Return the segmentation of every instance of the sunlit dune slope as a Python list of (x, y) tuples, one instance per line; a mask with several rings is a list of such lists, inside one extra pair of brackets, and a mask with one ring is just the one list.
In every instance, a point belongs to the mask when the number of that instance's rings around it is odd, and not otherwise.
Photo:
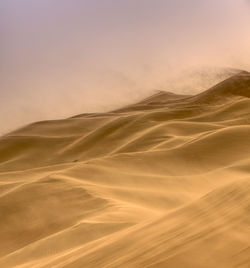
[(164, 267), (212, 268), (250, 267), (250, 73), (242, 72), (195, 96), (179, 95), (162, 91), (138, 103), (107, 113), (84, 114), (63, 120), (38, 122), (19, 129), (0, 138), (0, 267), (43, 268), (60, 267), (77, 268)]

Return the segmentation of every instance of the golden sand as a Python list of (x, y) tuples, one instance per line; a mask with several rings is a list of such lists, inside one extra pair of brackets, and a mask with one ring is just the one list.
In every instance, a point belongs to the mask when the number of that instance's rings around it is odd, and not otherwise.
[(70, 268), (181, 268), (213, 268), (250, 267), (250, 74), (245, 71), (226, 80), (203, 93), (193, 96), (176, 95), (171, 93), (161, 92), (141, 102), (113, 112), (86, 114), (63, 120), (45, 121), (32, 124), (0, 138), (0, 267), (37, 268), (65, 267)]

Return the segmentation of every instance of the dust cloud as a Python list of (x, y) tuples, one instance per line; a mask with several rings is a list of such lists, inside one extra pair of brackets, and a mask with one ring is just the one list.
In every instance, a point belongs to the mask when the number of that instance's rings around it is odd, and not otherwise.
[(0, 28), (2, 39), (0, 50), (1, 61), (0, 66), (1, 77), (0, 100), (0, 134), (5, 133), (23, 125), (35, 121), (61, 118), (87, 112), (98, 112), (112, 110), (150, 95), (157, 90), (165, 90), (179, 93), (192, 94), (205, 89), (240, 69), (249, 70), (250, 54), (250, 29), (249, 2), (242, 0), (202, 0), (176, 1), (124, 0), (116, 1), (112, 0), (96, 1), (91, 0), (77, 1), (56, 0), (52, 1), (44, 0), (33, 1), (29, 0), (3, 0), (0, 4)]

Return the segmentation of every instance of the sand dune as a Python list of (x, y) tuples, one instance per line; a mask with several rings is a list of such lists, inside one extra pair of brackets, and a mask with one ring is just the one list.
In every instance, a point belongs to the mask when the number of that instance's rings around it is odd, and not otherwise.
[(224, 268), (237, 267), (246, 268), (250, 266), (250, 73), (242, 72), (195, 96), (179, 95), (167, 92), (159, 92), (155, 95), (140, 102), (109, 113), (84, 114), (63, 120), (38, 122), (19, 129), (0, 138), (0, 267), (41, 268), (59, 267), (80, 268), (157, 267)]

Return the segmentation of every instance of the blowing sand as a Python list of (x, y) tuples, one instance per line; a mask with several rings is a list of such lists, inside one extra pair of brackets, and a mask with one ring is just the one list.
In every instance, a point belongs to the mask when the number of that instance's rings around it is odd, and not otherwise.
[(63, 267), (72, 268), (127, 268), (142, 267), (159, 268), (163, 267), (176, 268), (213, 268), (250, 267), (250, 73), (241, 72), (206, 91), (194, 96), (177, 95), (165, 92), (161, 92), (139, 103), (110, 113), (85, 114), (63, 120), (39, 122), (25, 127), (0, 138), (0, 267), (39, 268)]

